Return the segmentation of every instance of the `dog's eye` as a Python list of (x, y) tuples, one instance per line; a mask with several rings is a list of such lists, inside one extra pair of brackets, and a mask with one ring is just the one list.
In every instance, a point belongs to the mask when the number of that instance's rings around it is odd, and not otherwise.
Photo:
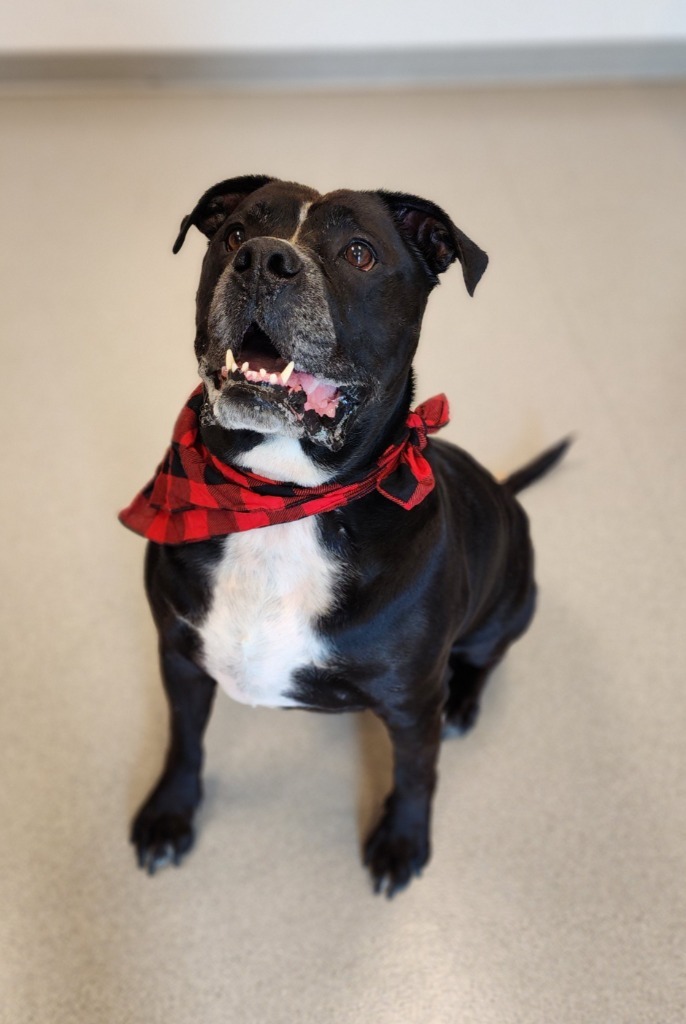
[(228, 251), (235, 251), (242, 245), (245, 240), (245, 232), (241, 227), (235, 226), (227, 233), (225, 240), (225, 245)]
[(377, 262), (375, 254), (369, 245), (357, 240), (353, 240), (347, 247), (344, 252), (345, 259), (353, 266), (357, 269), (364, 271), (368, 271), (372, 269)]

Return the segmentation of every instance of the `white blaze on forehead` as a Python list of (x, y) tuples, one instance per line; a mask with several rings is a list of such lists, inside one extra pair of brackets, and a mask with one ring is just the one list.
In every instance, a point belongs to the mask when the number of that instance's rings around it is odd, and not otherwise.
[(289, 240), (291, 244), (295, 244), (303, 224), (307, 216), (309, 210), (312, 204), (312, 201), (305, 201), (301, 206), (298, 223), (294, 234)]

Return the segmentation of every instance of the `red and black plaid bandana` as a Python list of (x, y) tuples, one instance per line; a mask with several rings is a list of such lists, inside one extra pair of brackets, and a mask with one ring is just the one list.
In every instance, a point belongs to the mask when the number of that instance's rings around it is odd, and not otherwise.
[(385, 450), (373, 468), (358, 480), (345, 484), (330, 483), (308, 488), (270, 480), (248, 472), (241, 472), (215, 458), (202, 442), (199, 427), (199, 414), (203, 403), (202, 384), (191, 395), (176, 423), (171, 445), (152, 480), (118, 517), (125, 526), (154, 542), (173, 545), (199, 541), (236, 532), (292, 521), (341, 507), (375, 490), (406, 509), (411, 509), (425, 498), (435, 486), (432, 470), (422, 452), (427, 444), (427, 435), (436, 432), (448, 422), (448, 403), (445, 395), (438, 395), (408, 414), (402, 439)]

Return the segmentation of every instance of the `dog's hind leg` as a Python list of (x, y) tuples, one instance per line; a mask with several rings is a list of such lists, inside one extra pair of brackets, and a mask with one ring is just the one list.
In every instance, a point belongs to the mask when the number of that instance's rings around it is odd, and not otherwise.
[(444, 737), (463, 735), (475, 725), (479, 714), (481, 695), (492, 672), (505, 655), (511, 644), (526, 631), (534, 613), (536, 594), (535, 584), (531, 581), (516, 610), (508, 610), (505, 620), (506, 626), (502, 627), (502, 616), (484, 624), (481, 629), (469, 637), (463, 637), (458, 645), (454, 647), (449, 658), (448, 666), (451, 674), (448, 682), (449, 692), (444, 708)]
[(164, 684), (170, 710), (170, 743), (163, 772), (159, 781), (140, 809), (133, 822), (131, 840), (136, 847), (139, 865), (151, 874), (168, 863), (178, 864), (181, 858), (191, 847), (194, 839), (193, 818), (202, 797), (201, 773), (203, 758), (202, 740), (212, 707), (216, 684), (186, 656), (173, 646), (161, 640), (161, 665)]
[(449, 694), (444, 709), (444, 719), (443, 736), (446, 738), (467, 733), (475, 724), (479, 715), (481, 694), (492, 671), (501, 659), (496, 656), (482, 666), (471, 664), (459, 655), (451, 655), (449, 666), (452, 674), (449, 680)]
[(448, 660), (450, 675), (448, 682), (449, 692), (444, 708), (444, 737), (463, 735), (473, 728), (479, 715), (481, 695), (492, 672), (505, 655), (509, 648), (528, 628), (535, 612), (537, 588), (532, 573), (532, 556), (528, 547), (528, 558), (512, 565), (511, 578), (515, 596), (496, 606), (488, 617), (481, 621), (480, 625), (455, 643)]

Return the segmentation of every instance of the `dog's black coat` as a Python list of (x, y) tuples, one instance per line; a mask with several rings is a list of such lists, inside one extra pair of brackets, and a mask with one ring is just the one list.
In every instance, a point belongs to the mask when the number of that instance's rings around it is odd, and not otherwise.
[[(434, 491), (410, 512), (374, 492), (346, 507), (317, 517), (320, 542), (346, 566), (342, 592), (316, 627), (336, 651), (335, 668), (301, 667), (290, 681), (290, 693), (302, 706), (327, 711), (372, 709), (386, 723), (394, 748), (394, 785), (380, 821), (366, 843), (365, 856), (377, 888), (391, 895), (421, 870), (429, 856), (430, 809), (442, 732), (463, 732), (474, 724), (487, 675), (531, 620), (536, 599), (527, 517), (513, 494), (547, 469), (564, 452), (563, 444), (501, 485), (461, 449), (438, 440), (425, 451), (437, 479)], [(440, 273), (458, 258), (471, 295), (488, 260), (436, 205), (405, 194), (341, 192), (322, 197), (309, 189), (260, 176), (225, 181), (207, 192), (182, 225), (175, 252), (193, 223), (210, 239), (198, 293), (196, 351), (207, 380), (222, 366), (225, 348), (238, 346), (250, 323), (258, 323), (283, 358), (293, 358), (307, 370), (358, 388), (355, 413), (338, 442), (318, 443), (309, 433), (298, 437), (303, 452), (334, 479), (343, 481), (374, 461), (404, 421), (412, 399), (412, 363), (426, 300)], [(171, 743), (163, 776), (134, 821), (133, 836), (141, 864), (152, 871), (167, 860), (178, 861), (193, 843), (192, 819), (201, 797), (202, 739), (216, 687), (201, 665), (198, 636), (191, 623), (209, 609), (211, 568), (222, 557), (221, 539), (175, 547), (149, 544), (146, 563), (146, 588), (159, 633), (163, 677), (171, 711)], [(260, 429), (228, 428), (209, 411), (203, 422), (203, 438), (214, 454), (228, 462), (264, 442)], [(350, 237), (370, 241), (378, 262), (368, 274), (343, 264), (340, 253)], [(304, 252), (309, 284), (292, 243), (302, 203), (311, 203), (297, 250)], [(238, 224), (247, 235), (240, 259), (226, 248), (227, 229)], [(250, 415), (255, 393), (238, 388), (230, 402)], [(320, 341), (323, 321), (332, 323), (329, 340)], [(217, 329), (217, 294), (224, 319)]]

